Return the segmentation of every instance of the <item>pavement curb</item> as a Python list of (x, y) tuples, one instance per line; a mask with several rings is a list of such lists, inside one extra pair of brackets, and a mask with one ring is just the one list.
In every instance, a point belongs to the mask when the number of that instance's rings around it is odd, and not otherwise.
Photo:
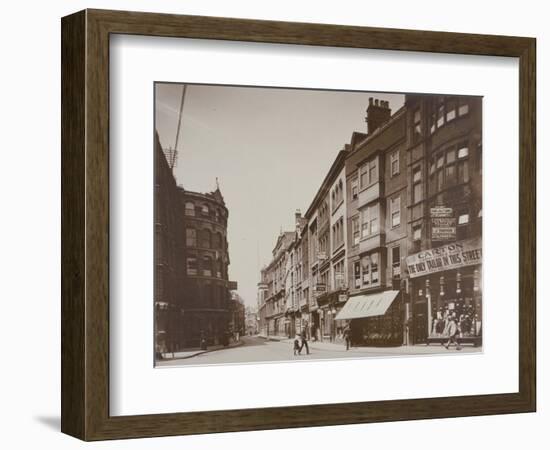
[(185, 356), (170, 358), (165, 358), (160, 361), (171, 361), (187, 359), (192, 358), (199, 355), (207, 353), (234, 348), (244, 345), (244, 341), (240, 341), (234, 345), (230, 345), (226, 347), (211, 349), (204, 350), (200, 350), (192, 354)]

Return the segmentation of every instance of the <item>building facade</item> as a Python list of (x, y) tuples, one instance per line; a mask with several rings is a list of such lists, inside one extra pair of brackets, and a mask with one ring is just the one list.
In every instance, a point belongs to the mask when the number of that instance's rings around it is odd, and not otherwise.
[[(228, 280), (229, 258), (227, 236), (228, 211), (219, 187), (210, 193), (192, 192), (177, 185), (159, 141), (156, 135), (155, 148), (155, 259), (154, 291), (155, 317), (155, 348), (157, 353), (172, 352), (200, 346), (203, 340), (209, 345), (219, 345), (231, 330), (233, 314), (230, 291), (237, 289), (237, 284)], [(238, 324), (244, 328), (244, 319)]]
[(259, 319), (257, 310), (255, 307), (245, 306), (245, 331), (247, 335), (251, 336), (259, 334)]
[(227, 231), (228, 211), (219, 188), (210, 193), (198, 193), (179, 188), (181, 205), (184, 211), (182, 228), (185, 238), (186, 257), (185, 270), (185, 289), (182, 293), (184, 314), (182, 323), (185, 347), (194, 347), (200, 345), (201, 338), (206, 338), (208, 345), (220, 344), (225, 333), (229, 332), (232, 317), (230, 312), (231, 300), (230, 290), (237, 288), (228, 280), (228, 267), (230, 263), (228, 250)]
[(327, 340), (331, 341), (342, 337), (343, 327), (338, 325), (335, 321), (336, 316), (347, 299), (347, 273), (346, 260), (347, 256), (346, 197), (345, 161), (348, 153), (347, 147), (339, 152), (316, 195), (306, 213), (308, 236), (308, 255), (310, 287), (309, 308), (309, 323), (308, 332), (314, 340)]
[(409, 341), (419, 343), (441, 340), (445, 321), (449, 315), (455, 316), (460, 325), (463, 340), (481, 344), (482, 326), (482, 260), (482, 99), (478, 97), (408, 95), (406, 99), (408, 150), (409, 246), (407, 262), (410, 300)]
[(230, 318), (229, 320), (228, 331), (235, 339), (239, 339), (242, 335), (246, 334), (246, 309), (243, 298), (235, 291), (230, 291), (229, 314)]
[(288, 287), (288, 277), (290, 274), (290, 248), (295, 239), (295, 231), (280, 232), (276, 244), (272, 252), (273, 257), (271, 261), (262, 271), (262, 278), (259, 287), (259, 297), (264, 302), (259, 305), (260, 317), (260, 325), (261, 331), (267, 336), (289, 336), (287, 310), (289, 305), (288, 301), (290, 296), (287, 295)]
[[(348, 202), (347, 215), (349, 235), (348, 244), (349, 248), (347, 261), (350, 305), (355, 305), (357, 310), (365, 311), (363, 315), (348, 316), (344, 314), (338, 317), (347, 317), (352, 330), (352, 339), (355, 344), (378, 345), (400, 345), (403, 341), (403, 298), (400, 294), (402, 266), (406, 252), (407, 229), (406, 204), (407, 183), (406, 174), (406, 114), (404, 108), (392, 115), (388, 102), (370, 98), (367, 112), (368, 134), (356, 133), (352, 136), (350, 153), (346, 161), (347, 194)], [(380, 315), (380, 310), (370, 307), (382, 299), (388, 299), (388, 308)]]
[[(462, 341), (481, 345), (482, 326), (482, 100), (478, 97), (407, 95), (404, 106), (392, 114), (387, 101), (370, 98), (367, 110), (368, 133), (355, 132), (343, 150), (339, 152), (303, 218), (297, 216), (297, 232), (282, 246), (280, 236), (270, 265), (262, 271), (259, 293), (260, 328), (272, 333), (292, 334), (303, 331), (312, 339), (335, 341), (342, 339), (343, 330), (348, 328), (354, 345), (396, 346), (440, 342), (445, 338), (443, 331), (448, 320), (454, 317), (460, 325)], [(272, 322), (286, 316), (285, 328)]]
[(180, 328), (179, 313), (183, 307), (180, 295), (183, 288), (183, 284), (185, 257), (185, 247), (179, 231), (182, 220), (182, 213), (179, 200), (179, 190), (160, 143), (158, 135), (155, 135), (155, 198), (154, 202), (155, 226), (155, 234), (154, 241), (155, 249), (154, 260), (155, 264), (154, 281), (155, 337), (155, 346), (157, 354), (178, 348), (182, 338)]

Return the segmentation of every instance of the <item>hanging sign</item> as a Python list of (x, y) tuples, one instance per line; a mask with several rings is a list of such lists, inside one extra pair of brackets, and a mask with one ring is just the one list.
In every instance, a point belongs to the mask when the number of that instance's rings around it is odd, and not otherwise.
[(431, 237), (432, 241), (447, 241), (456, 239), (456, 219), (453, 215), (453, 209), (448, 207), (441, 206), (437, 206), (430, 209), (431, 221)]

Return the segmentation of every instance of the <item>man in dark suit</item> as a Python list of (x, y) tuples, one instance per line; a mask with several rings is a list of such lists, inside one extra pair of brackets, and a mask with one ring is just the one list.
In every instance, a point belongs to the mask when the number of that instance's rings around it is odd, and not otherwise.
[(302, 342), (300, 349), (300, 354), (304, 346), (306, 347), (306, 354), (310, 354), (307, 340), (307, 336), (306, 329), (304, 328), (301, 334)]

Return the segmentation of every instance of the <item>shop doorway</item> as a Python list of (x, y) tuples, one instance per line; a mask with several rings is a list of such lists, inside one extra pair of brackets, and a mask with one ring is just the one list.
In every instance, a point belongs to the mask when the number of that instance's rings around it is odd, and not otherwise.
[(427, 306), (426, 302), (424, 302), (415, 304), (415, 310), (413, 316), (413, 344), (420, 344), (427, 343), (428, 337), (428, 330)]

